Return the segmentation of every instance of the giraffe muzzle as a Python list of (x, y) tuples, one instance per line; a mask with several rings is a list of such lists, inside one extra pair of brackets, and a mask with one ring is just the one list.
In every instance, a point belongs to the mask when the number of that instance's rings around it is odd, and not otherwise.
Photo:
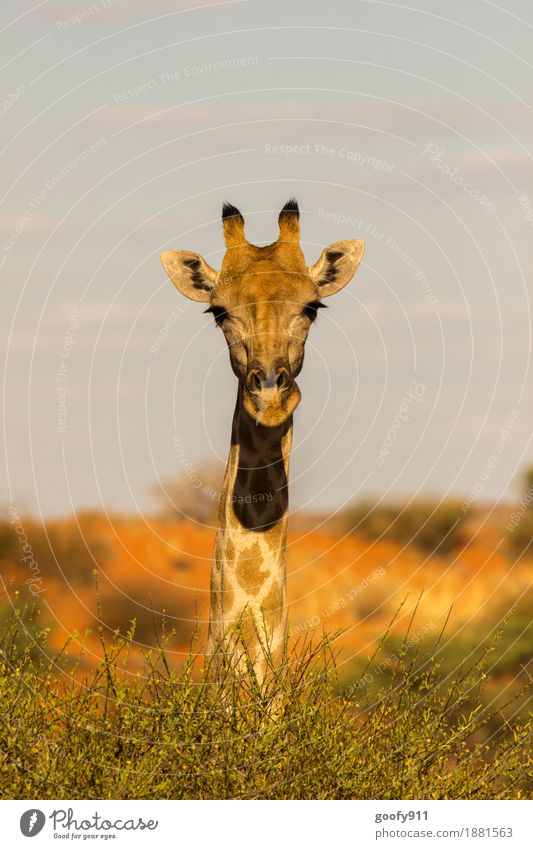
[(247, 410), (255, 419), (257, 424), (263, 424), (267, 426), (277, 426), (287, 419), (293, 412), (300, 400), (300, 392), (286, 365), (279, 365), (270, 369), (266, 369), (259, 365), (255, 365), (247, 371), (245, 382), (245, 406)]

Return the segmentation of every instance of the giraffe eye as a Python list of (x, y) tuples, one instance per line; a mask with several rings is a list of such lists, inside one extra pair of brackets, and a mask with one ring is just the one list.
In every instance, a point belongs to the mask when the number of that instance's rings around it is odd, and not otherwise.
[(312, 322), (316, 319), (317, 315), (318, 309), (327, 307), (319, 301), (314, 301), (307, 304), (303, 307), (303, 314)]
[(223, 307), (217, 306), (212, 306), (205, 310), (205, 312), (213, 314), (214, 319), (217, 326), (221, 326), (225, 319), (228, 318), (228, 313)]

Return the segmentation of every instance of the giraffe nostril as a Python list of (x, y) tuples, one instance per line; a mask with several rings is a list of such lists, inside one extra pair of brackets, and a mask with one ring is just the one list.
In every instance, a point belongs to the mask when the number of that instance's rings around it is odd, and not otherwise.
[(254, 394), (261, 394), (265, 391), (274, 389), (281, 393), (287, 389), (291, 382), (291, 378), (289, 373), (285, 366), (277, 369), (272, 369), (266, 372), (259, 368), (255, 368), (249, 371), (246, 380), (246, 384), (249, 391)]
[(259, 370), (253, 368), (248, 374), (246, 382), (248, 388), (250, 392), (260, 392), (263, 387), (263, 382)]

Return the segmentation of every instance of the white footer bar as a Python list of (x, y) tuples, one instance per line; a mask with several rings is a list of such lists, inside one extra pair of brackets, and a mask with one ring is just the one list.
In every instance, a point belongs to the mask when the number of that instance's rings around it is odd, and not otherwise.
[(457, 846), (497, 849), (531, 849), (533, 845), (533, 801), (421, 801), (409, 802), (343, 801), (35, 801), (1, 801), (2, 843), (5, 847), (32, 846), (36, 848), (68, 844), (128, 847), (197, 847), (214, 846), (218, 849), (263, 849), (299, 847), (306, 849), (324, 849), (328, 846), (361, 849), (372, 846), (417, 849)]

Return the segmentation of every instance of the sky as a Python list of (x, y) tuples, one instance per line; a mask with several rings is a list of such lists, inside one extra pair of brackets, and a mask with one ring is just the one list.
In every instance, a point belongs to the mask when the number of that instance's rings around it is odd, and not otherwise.
[(260, 245), (275, 240), (278, 209), (293, 195), (301, 208), (302, 249), (311, 265), (326, 245), (345, 238), (365, 239), (365, 257), (351, 284), (328, 302), (311, 331), (300, 385), (303, 400), (295, 415), (291, 494), (293, 508), (334, 512), (357, 498), (454, 497), (489, 502), (515, 497), (521, 468), (532, 463), (531, 280), (533, 233), (533, 68), (530, 62), (533, 12), (528, 0), (450, 2), (351, 0), (323, 3), (238, 0), (223, 2), (100, 0), (92, 2), (3, 2), (0, 14), (2, 103), (0, 107), (0, 274), (2, 282), (3, 441), (0, 503), (46, 517), (93, 509), (139, 514), (155, 509), (154, 486), (164, 492), (166, 480), (227, 456), (236, 385), (223, 338), (201, 306), (181, 299), (161, 268), (158, 253), (171, 248), (195, 250), (217, 268), (224, 252), (219, 210), (226, 199), (245, 213), (248, 239)]

